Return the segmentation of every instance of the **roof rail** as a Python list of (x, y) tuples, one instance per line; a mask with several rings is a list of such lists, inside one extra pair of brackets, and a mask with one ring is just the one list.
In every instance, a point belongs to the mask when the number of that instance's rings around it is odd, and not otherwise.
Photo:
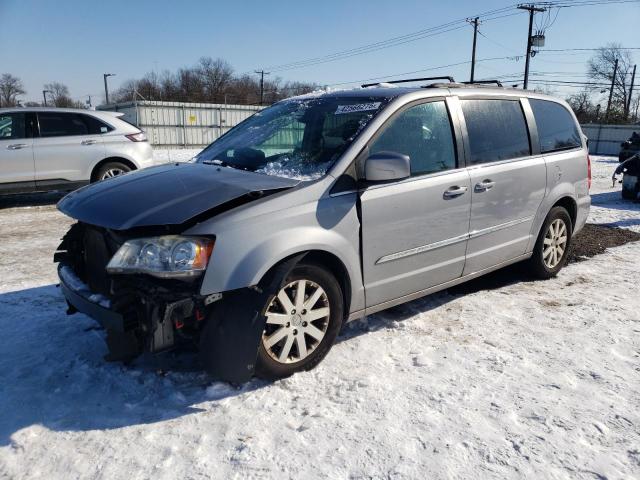
[(500, 87), (504, 86), (503, 85), (499, 80), (474, 80), (476, 81), (470, 81), (463, 82), (461, 83), (469, 85), (476, 84), (495, 84)]
[(447, 80), (452, 83), (456, 82), (455, 81), (452, 76), (439, 76), (437, 77), (414, 78), (410, 79), (394, 80), (383, 82), (370, 83), (361, 85), (362, 88), (372, 87), (380, 84), (381, 83), (394, 84), (421, 81), (443, 80)]

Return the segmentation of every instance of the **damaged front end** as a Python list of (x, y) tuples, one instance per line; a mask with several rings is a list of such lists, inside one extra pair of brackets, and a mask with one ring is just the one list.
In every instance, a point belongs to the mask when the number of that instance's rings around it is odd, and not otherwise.
[(173, 279), (141, 274), (114, 275), (107, 272), (107, 265), (129, 238), (121, 233), (79, 222), (73, 225), (58, 248), (53, 260), (59, 263), (58, 270), (61, 287), (69, 305), (68, 313), (82, 312), (97, 320), (106, 330), (109, 349), (108, 359), (126, 361), (144, 352), (160, 352), (182, 344), (194, 344), (198, 340), (201, 327), (211, 303), (219, 299), (220, 295), (199, 296), (200, 276), (189, 276)]
[[(82, 312), (97, 320), (107, 331), (108, 360), (127, 361), (143, 352), (159, 352), (182, 345), (200, 346), (200, 352), (214, 352), (205, 358), (206, 369), (221, 379), (241, 384), (251, 377), (257, 353), (257, 347), (264, 323), (260, 310), (265, 294), (263, 290), (248, 288), (224, 293), (225, 301), (221, 303), (222, 293), (201, 293), (202, 280), (214, 248), (215, 237), (213, 233), (198, 237), (180, 235), (191, 226), (214, 216), (295, 187), (300, 181), (201, 164), (169, 164), (134, 172), (114, 179), (98, 182), (68, 195), (59, 202), (58, 209), (78, 221), (64, 237), (54, 257), (57, 262), (61, 288), (69, 305), (68, 313)], [(203, 350), (202, 340), (205, 336), (208, 340)], [(226, 305), (222, 310), (217, 306), (222, 303)]]

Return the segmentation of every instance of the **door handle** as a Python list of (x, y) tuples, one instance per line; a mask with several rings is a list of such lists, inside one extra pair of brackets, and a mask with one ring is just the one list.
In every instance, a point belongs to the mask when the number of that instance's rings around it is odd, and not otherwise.
[(468, 188), (467, 186), (453, 186), (444, 192), (443, 196), (445, 199), (449, 199), (457, 197), (462, 195), (467, 192)]
[(84, 140), (80, 143), (83, 145), (92, 145), (96, 143), (96, 140), (90, 139), (86, 139), (88, 140)]
[(473, 189), (477, 192), (483, 192), (489, 190), (495, 186), (495, 182), (489, 179), (486, 179), (481, 182), (477, 183)]
[(10, 144), (12, 145), (8, 145), (7, 148), (9, 150), (17, 150), (28, 147), (28, 144)]

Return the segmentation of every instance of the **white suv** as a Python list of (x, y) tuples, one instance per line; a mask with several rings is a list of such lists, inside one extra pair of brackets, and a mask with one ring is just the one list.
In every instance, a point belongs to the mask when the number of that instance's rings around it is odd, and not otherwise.
[(118, 118), (124, 114), (114, 112), (92, 111), (78, 109), (15, 108), (0, 110), (0, 194), (53, 190), (71, 190), (85, 184), (153, 165), (152, 150), (142, 130)]

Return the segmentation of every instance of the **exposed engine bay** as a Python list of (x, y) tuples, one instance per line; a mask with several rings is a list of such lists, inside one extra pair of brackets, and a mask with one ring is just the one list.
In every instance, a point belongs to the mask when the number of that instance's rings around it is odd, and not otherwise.
[[(110, 350), (110, 360), (127, 360), (144, 351), (151, 352), (163, 351), (180, 343), (196, 341), (209, 305), (221, 296), (203, 297), (197, 294), (199, 278), (171, 279), (158, 279), (148, 275), (110, 275), (106, 269), (108, 262), (128, 237), (114, 231), (77, 222), (66, 234), (54, 257), (54, 261), (59, 262), (60, 279), (77, 294), (82, 295), (85, 291), (88, 300), (109, 311), (114, 312), (121, 317), (112, 316), (113, 321), (103, 322), (107, 332), (107, 340)], [(75, 313), (78, 309), (69, 303), (69, 313)]]

